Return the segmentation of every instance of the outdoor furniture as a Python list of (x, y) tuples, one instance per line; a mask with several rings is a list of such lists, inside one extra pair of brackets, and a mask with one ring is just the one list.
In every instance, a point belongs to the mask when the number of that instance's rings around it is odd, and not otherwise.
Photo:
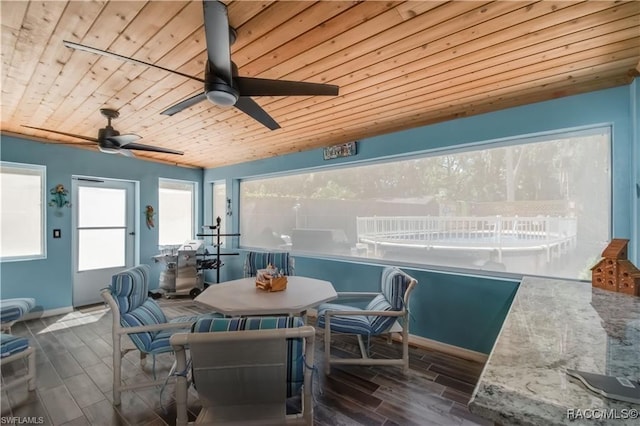
[(28, 338), (9, 335), (11, 334), (0, 333), (0, 366), (4, 367), (7, 364), (21, 360), (26, 361), (26, 374), (14, 378), (7, 382), (3, 381), (2, 385), (3, 391), (9, 392), (14, 386), (27, 382), (29, 392), (35, 390), (36, 367), (35, 352), (34, 348), (30, 346)]
[(12, 325), (35, 307), (35, 298), (12, 298), (10, 299), (6, 299), (0, 300), (0, 331), (10, 333)]
[(217, 284), (212, 284), (193, 300), (197, 303), (206, 306), (217, 312), (229, 316), (266, 315), (276, 315), (281, 314), (298, 315), (310, 308), (335, 299), (337, 294), (331, 283), (327, 281), (298, 276), (289, 276), (286, 290), (275, 292), (267, 292), (256, 289), (256, 278), (249, 277)]
[[(313, 405), (311, 388), (315, 330), (296, 317), (253, 317), (240, 319), (228, 318), (200, 319), (194, 324), (192, 333), (178, 333), (173, 335), (170, 340), (176, 354), (177, 368), (176, 396), (177, 426), (187, 425), (188, 364), (186, 350), (190, 351), (192, 376), (202, 407), (195, 423), (248, 425), (255, 424), (281, 425), (286, 424), (313, 425)], [(302, 397), (301, 412), (287, 414), (287, 398)]]
[(270, 252), (248, 251), (246, 257), (244, 267), (244, 277), (253, 277), (257, 275), (257, 270), (266, 268), (270, 264), (283, 274), (288, 276), (295, 275), (295, 259), (287, 252)]
[[(382, 271), (381, 282), (381, 291), (377, 293), (363, 292), (347, 292), (338, 293), (338, 298), (370, 298), (371, 300), (364, 309), (353, 306), (331, 303), (321, 305), (318, 309), (318, 319), (317, 326), (325, 329), (325, 373), (329, 375), (331, 364), (382, 365), (401, 365), (405, 374), (409, 368), (408, 350), (409, 310), (409, 301), (411, 293), (416, 285), (417, 281), (396, 267), (387, 267)], [(369, 357), (369, 343), (371, 336), (386, 334), (390, 336), (391, 332), (399, 332), (402, 337), (402, 357), (398, 359), (381, 359)], [(349, 359), (331, 358), (331, 333), (353, 334), (357, 336), (362, 358)], [(363, 342), (363, 337), (367, 337), (367, 345)]]
[(113, 405), (120, 405), (122, 391), (154, 386), (163, 384), (165, 380), (156, 380), (152, 382), (124, 385), (122, 381), (121, 364), (122, 357), (127, 353), (135, 349), (122, 349), (121, 340), (122, 335), (128, 335), (140, 354), (141, 365), (143, 365), (147, 354), (151, 354), (153, 358), (153, 371), (155, 380), (155, 355), (174, 351), (168, 340), (174, 332), (188, 330), (199, 317), (195, 316), (183, 316), (168, 320), (157, 303), (148, 294), (148, 282), (150, 270), (149, 265), (141, 265), (113, 274), (111, 286), (103, 289), (101, 294), (111, 310), (113, 318), (112, 322), (113, 354)]

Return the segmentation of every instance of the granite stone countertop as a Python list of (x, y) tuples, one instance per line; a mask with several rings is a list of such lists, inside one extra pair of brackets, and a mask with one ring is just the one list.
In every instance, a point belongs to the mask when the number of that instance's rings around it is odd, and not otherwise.
[(591, 287), (591, 283), (526, 277), (521, 282), (497, 340), (486, 364), (469, 405), (470, 411), (502, 425), (640, 425), (640, 405), (611, 400), (589, 390), (576, 380), (566, 375), (567, 368), (607, 375), (623, 376), (633, 380), (640, 380), (640, 298)]

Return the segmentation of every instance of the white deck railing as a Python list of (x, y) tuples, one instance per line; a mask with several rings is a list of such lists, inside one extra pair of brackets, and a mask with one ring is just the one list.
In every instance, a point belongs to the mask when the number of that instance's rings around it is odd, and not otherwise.
[(378, 245), (434, 246), (465, 247), (465, 243), (479, 249), (497, 249), (500, 259), (503, 250), (514, 249), (525, 249), (533, 247), (546, 248), (549, 258), (553, 248), (558, 246), (562, 248), (574, 247), (577, 230), (577, 218), (553, 217), (515, 217), (496, 216), (474, 217), (386, 216), (375, 216), (373, 217), (357, 217), (357, 232), (358, 242), (372, 244), (376, 250)]

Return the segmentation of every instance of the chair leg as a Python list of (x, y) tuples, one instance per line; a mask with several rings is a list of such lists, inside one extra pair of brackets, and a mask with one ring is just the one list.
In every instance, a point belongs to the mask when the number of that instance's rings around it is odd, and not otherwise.
[(365, 346), (362, 335), (358, 334), (357, 337), (359, 348), (361, 353), (361, 357), (364, 359), (369, 359), (369, 350), (370, 339), (369, 335), (368, 338), (367, 345)]
[(324, 335), (325, 357), (324, 361), (325, 365), (324, 371), (325, 369), (325, 374), (330, 374), (330, 343), (331, 339), (330, 328), (331, 327), (330, 322), (330, 315), (325, 315), (325, 331)]
[(0, 331), (3, 333), (7, 334), (11, 334), (11, 328), (15, 321), (10, 321), (12, 322), (3, 323), (0, 327)]
[(29, 378), (27, 382), (29, 391), (34, 391), (36, 388), (36, 366), (35, 351), (32, 347), (32, 352), (28, 356), (28, 372)]
[(113, 336), (113, 404), (117, 406), (121, 404), (121, 355), (121, 337), (114, 329)]
[(188, 421), (187, 410), (187, 404), (188, 382), (186, 371), (186, 356), (184, 347), (180, 347), (180, 349), (175, 352), (175, 363), (174, 361), (175, 371), (186, 373), (184, 374), (178, 374), (176, 379), (175, 390), (176, 410), (177, 414), (176, 423), (177, 426), (186, 426)]
[(408, 334), (408, 327), (405, 323), (402, 330), (402, 343), (403, 369), (403, 373), (406, 374), (409, 372), (409, 367)]

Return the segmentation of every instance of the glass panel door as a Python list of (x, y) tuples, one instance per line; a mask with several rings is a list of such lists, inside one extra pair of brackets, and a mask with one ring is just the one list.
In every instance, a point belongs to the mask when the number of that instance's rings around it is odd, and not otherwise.
[(78, 306), (101, 302), (100, 290), (109, 284), (111, 276), (118, 271), (133, 266), (135, 237), (133, 211), (134, 184), (130, 182), (80, 178), (73, 181), (74, 199), (74, 292), (73, 305)]

